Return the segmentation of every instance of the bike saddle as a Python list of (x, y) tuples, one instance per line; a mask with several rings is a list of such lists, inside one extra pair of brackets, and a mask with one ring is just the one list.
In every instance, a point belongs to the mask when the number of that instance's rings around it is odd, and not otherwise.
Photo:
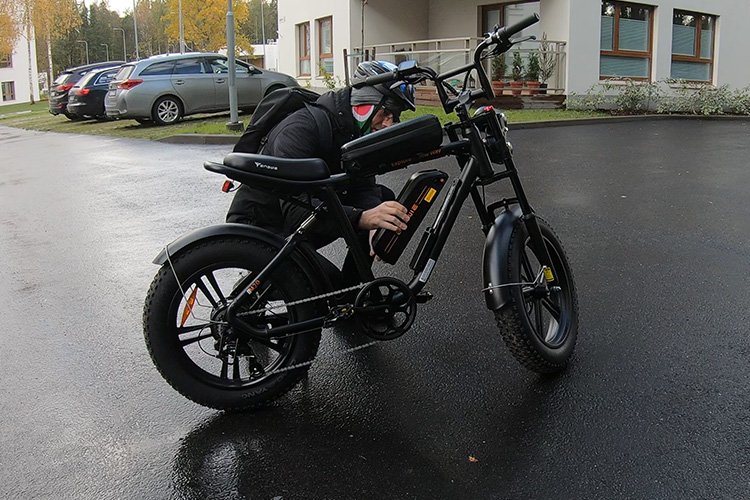
[(250, 174), (261, 175), (279, 180), (298, 181), (308, 182), (325, 180), (331, 176), (327, 165), (322, 159), (316, 158), (292, 159), (245, 153), (231, 153), (224, 158), (223, 165), (242, 172)]

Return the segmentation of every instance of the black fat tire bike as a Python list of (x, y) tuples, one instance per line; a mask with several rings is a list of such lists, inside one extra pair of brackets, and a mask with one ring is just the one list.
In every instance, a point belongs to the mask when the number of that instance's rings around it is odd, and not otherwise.
[[(168, 244), (153, 261), (161, 267), (151, 285), (144, 305), (144, 333), (148, 350), (159, 372), (175, 390), (198, 404), (221, 410), (246, 410), (266, 405), (289, 391), (305, 376), (317, 353), (322, 329), (344, 318), (352, 318), (373, 343), (398, 338), (411, 328), (418, 306), (431, 298), (424, 290), (464, 202), (471, 196), (485, 234), (482, 294), (512, 355), (527, 368), (538, 373), (554, 373), (566, 368), (575, 348), (578, 324), (578, 303), (572, 271), (560, 240), (547, 222), (536, 215), (524, 193), (513, 158), (505, 115), (486, 105), (469, 114), (478, 99), (494, 97), (482, 61), (505, 52), (520, 41), (510, 38), (539, 20), (536, 14), (513, 26), (495, 29), (476, 47), (473, 63), (440, 75), (411, 61), (400, 64), (396, 71), (353, 82), (352, 87), (382, 84), (434, 82), (445, 111), (457, 113), (458, 123), (442, 126), (433, 115), (422, 116), (352, 141), (342, 147), (343, 173), (332, 175), (321, 159), (284, 159), (254, 154), (232, 153), (221, 163), (205, 162), (204, 168), (307, 207), (311, 215), (286, 238), (250, 225), (222, 224), (197, 229)], [(354, 177), (376, 175), (445, 156), (455, 156), (460, 168), (432, 225), (425, 230), (409, 265), (415, 274), (408, 283), (392, 277), (374, 278), (367, 256), (335, 193), (345, 189)], [(360, 284), (342, 289), (330, 276), (331, 264), (305, 242), (305, 232), (323, 216), (335, 219), (354, 259)], [(418, 212), (429, 205), (449, 175), (432, 169), (414, 174), (402, 193), (419, 193), (410, 208)], [(387, 262), (395, 263), (417, 225), (413, 215), (406, 235), (380, 231)], [(484, 187), (502, 180), (509, 180), (516, 196), (485, 204)], [(324, 202), (316, 206), (300, 201), (300, 194), (312, 194)], [(465, 73), (464, 86), (460, 91), (446, 81)], [(476, 72), (477, 85), (470, 86), (470, 76)]]

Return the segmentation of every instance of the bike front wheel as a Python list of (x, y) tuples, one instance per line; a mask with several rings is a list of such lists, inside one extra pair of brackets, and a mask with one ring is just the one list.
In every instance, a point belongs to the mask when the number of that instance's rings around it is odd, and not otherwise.
[[(538, 289), (527, 285), (510, 287), (509, 302), (494, 314), (501, 334), (512, 355), (528, 369), (540, 373), (555, 373), (566, 367), (573, 353), (577, 339), (578, 317), (578, 306), (576, 288), (567, 256), (559, 239), (547, 222), (537, 217), (543, 238), (551, 260), (551, 266), (555, 280), (547, 293), (540, 293)], [(525, 222), (519, 219), (514, 228), (508, 253), (508, 262), (503, 263), (509, 271), (509, 281), (513, 283), (532, 283), (541, 272), (543, 259), (534, 251)]]

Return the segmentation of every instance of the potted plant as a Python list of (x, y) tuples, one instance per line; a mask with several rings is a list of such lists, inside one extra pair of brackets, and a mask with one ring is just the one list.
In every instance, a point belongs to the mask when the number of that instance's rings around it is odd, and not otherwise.
[(496, 96), (502, 94), (505, 80), (505, 74), (507, 69), (507, 65), (505, 61), (505, 54), (501, 54), (492, 58), (492, 89)]
[(512, 68), (512, 75), (513, 81), (511, 81), (512, 95), (521, 95), (521, 90), (524, 84), (522, 80), (525, 70), (524, 62), (519, 51), (515, 50), (513, 55)]
[(526, 86), (530, 88), (529, 93), (531, 95), (537, 94), (540, 84), (539, 78), (540, 72), (540, 65), (538, 51), (532, 51), (529, 57), (526, 75)]
[(540, 70), (539, 75), (541, 91), (542, 94), (546, 94), (549, 79), (551, 78), (554, 72), (556, 64), (556, 55), (551, 43), (548, 41), (546, 32), (544, 32), (540, 43), (539, 56)]

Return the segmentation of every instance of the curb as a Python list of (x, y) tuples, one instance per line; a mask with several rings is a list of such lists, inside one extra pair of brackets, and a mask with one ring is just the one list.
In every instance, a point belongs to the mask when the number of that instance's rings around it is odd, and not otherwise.
[[(694, 115), (634, 115), (630, 116), (620, 116), (601, 118), (588, 118), (534, 122), (524, 122), (510, 123), (511, 130), (519, 130), (541, 128), (574, 126), (602, 124), (624, 123), (636, 121), (694, 120), (711, 121), (743, 121), (750, 122), (750, 116)], [(201, 135), (197, 134), (179, 134), (157, 140), (165, 143), (189, 145), (234, 145), (239, 139), (240, 135), (222, 134)]]

